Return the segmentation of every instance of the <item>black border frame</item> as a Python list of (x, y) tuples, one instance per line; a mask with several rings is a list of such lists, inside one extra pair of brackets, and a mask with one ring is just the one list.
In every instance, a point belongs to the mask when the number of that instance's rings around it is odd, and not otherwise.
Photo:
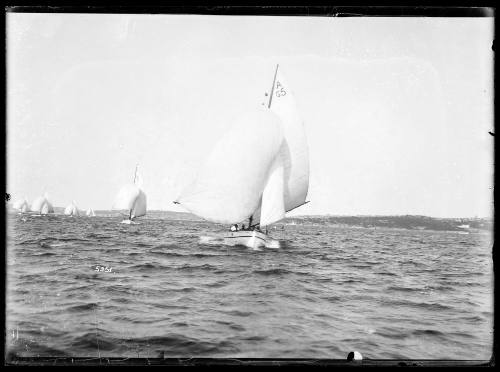
[[(6, 54), (6, 28), (5, 22), (7, 13), (78, 13), (101, 14), (183, 14), (232, 16), (237, 15), (262, 16), (350, 17), (495, 17), (496, 9), (493, 4), (472, 5), (470, 4), (450, 6), (443, 6), (435, 3), (430, 5), (380, 6), (367, 5), (349, 6), (323, 5), (255, 5), (251, 6), (225, 5), (179, 5), (163, 6), (81, 5), (8, 5), (4, 7), (2, 49)], [(77, 357), (21, 357), (5, 353), (5, 339), (1, 346), (5, 366), (32, 365), (105, 365), (109, 366), (140, 365), (193, 365), (216, 366), (226, 365), (251, 366), (307, 366), (364, 366), (369, 367), (384, 366), (388, 367), (421, 366), (452, 367), (469, 367), (473, 366), (492, 367), (496, 365), (495, 357), (498, 346), (495, 315), (494, 317), (492, 355), (490, 360), (452, 360), (406, 359), (402, 360), (380, 359), (364, 359), (360, 361), (349, 361), (345, 359), (308, 359), (232, 358), (143, 358), (103, 357), (99, 358)], [(1, 217), (2, 235), (5, 247), (0, 253), (3, 264), (4, 296), (1, 296), (2, 326), (5, 331), (6, 262), (5, 252), (6, 244), (6, 218), (7, 208)], [(4, 64), (3, 84), (4, 94), (4, 125), (0, 128), (5, 147), (3, 163), (5, 167), (2, 175), (7, 202), (8, 194), (6, 188), (7, 167), (6, 154), (7, 143), (6, 130), (7, 117), (6, 110), (6, 82), (7, 70)], [(497, 255), (493, 242), (492, 255), (494, 268)], [(495, 40), (491, 48), (496, 52)], [(494, 89), (496, 86), (496, 72), (494, 78)], [(496, 95), (494, 94), (494, 103), (496, 109)], [(494, 284), (498, 283), (495, 277)], [(496, 195), (494, 190), (494, 201)], [(494, 138), (494, 133), (490, 133)]]

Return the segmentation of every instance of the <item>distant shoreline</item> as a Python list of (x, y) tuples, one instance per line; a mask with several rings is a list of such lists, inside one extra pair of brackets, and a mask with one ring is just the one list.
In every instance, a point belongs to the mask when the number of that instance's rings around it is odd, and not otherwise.
[[(411, 230), (454, 231), (459, 231), (470, 232), (482, 230), (487, 231), (493, 230), (493, 219), (481, 218), (438, 218), (423, 216), (412, 215), (398, 216), (333, 216), (329, 215), (319, 216), (292, 216), (288, 217), (273, 225), (314, 225), (336, 227), (371, 228), (385, 228)], [(204, 220), (190, 213), (169, 211), (149, 210), (145, 219), (170, 219), (196, 221), (204, 221)], [(95, 210), (97, 217), (115, 217), (119, 215), (118, 211), (106, 210)], [(63, 214), (64, 208), (59, 207), (55, 207), (55, 214)], [(12, 209), (8, 208), (8, 212), (14, 212)], [(85, 211), (81, 211), (83, 216)]]

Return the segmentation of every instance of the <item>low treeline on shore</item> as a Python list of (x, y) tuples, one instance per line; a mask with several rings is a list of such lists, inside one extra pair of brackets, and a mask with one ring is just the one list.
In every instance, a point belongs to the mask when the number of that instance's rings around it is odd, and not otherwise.
[(408, 215), (402, 216), (301, 216), (288, 218), (286, 222), (300, 224), (337, 225), (354, 226), (370, 228), (377, 227), (410, 229), (415, 230), (430, 230), (453, 231), (465, 231), (477, 229), (482, 230), (492, 230), (493, 226), (493, 221), (485, 218), (436, 218), (424, 216)]

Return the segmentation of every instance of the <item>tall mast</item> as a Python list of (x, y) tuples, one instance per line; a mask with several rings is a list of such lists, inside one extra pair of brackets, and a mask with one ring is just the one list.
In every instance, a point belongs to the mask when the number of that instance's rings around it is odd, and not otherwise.
[(134, 176), (134, 181), (133, 181), (135, 185), (137, 172), (138, 166), (138, 164), (136, 164), (136, 166)]
[(271, 91), (269, 100), (268, 107), (269, 109), (271, 106), (271, 105), (274, 89), (277, 73), (279, 65), (280, 64), (277, 64), (273, 80), (273, 83)]

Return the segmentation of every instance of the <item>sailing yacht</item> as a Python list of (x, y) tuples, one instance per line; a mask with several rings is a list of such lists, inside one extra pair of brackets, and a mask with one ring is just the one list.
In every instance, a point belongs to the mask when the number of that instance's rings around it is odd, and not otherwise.
[(305, 204), (309, 185), (309, 163), (307, 142), (303, 124), (298, 114), (292, 93), (277, 64), (267, 106), (243, 116), (236, 123), (219, 141), (201, 168), (194, 182), (185, 189), (174, 203), (179, 204), (192, 213), (212, 222), (225, 223), (233, 225), (248, 221), (246, 229), (231, 231), (223, 236), (223, 245), (243, 245), (253, 249), (266, 248), (280, 248), (280, 242), (272, 238), (261, 230), (285, 217), (285, 213)]
[(31, 206), (31, 211), (37, 213), (38, 215), (42, 215), (53, 214), (54, 210), (52, 204), (49, 202), (47, 193), (43, 194), (45, 195), (39, 197), (34, 200)]
[(73, 200), (72, 203), (65, 208), (64, 214), (70, 216), (79, 216), (80, 214), (75, 202)]
[(138, 173), (138, 166), (136, 166), (133, 183), (127, 184), (120, 189), (113, 205), (112, 209), (121, 211), (126, 217), (121, 223), (128, 224), (137, 224), (133, 220), (134, 218), (143, 216), (146, 214), (147, 204), (146, 194), (142, 189), (142, 178)]
[(93, 209), (91, 208), (89, 208), (86, 213), (86, 216), (89, 217), (95, 217), (96, 215)]
[(13, 208), (19, 211), (19, 214), (27, 213), (31, 211), (30, 210), (29, 204), (26, 197), (23, 200), (19, 200), (13, 204)]

